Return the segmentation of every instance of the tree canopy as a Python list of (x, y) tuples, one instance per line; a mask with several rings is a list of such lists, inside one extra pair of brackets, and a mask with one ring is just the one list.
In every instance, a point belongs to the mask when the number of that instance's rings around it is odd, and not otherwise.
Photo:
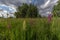
[(18, 6), (17, 11), (16, 13), (15, 11), (15, 16), (18, 18), (36, 18), (38, 14), (38, 10), (37, 7), (31, 4), (27, 5), (29, 4), (23, 4), (22, 6)]
[(53, 15), (56, 16), (60, 17), (60, 0), (58, 1), (58, 5), (54, 6), (53, 11)]

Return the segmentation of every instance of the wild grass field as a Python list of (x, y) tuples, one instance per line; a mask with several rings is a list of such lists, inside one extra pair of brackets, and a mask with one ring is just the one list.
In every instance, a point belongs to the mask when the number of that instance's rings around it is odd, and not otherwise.
[(18, 18), (16, 19), (0, 19), (0, 40), (60, 40), (60, 18), (52, 18), (52, 21), (49, 23), (47, 19), (48, 18), (24, 18), (26, 19), (22, 18)]

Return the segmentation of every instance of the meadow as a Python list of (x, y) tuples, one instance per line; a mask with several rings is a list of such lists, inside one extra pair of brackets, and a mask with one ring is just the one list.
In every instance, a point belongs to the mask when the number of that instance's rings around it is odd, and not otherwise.
[(48, 22), (47, 18), (23, 18), (9, 19), (10, 18), (6, 19), (2, 19), (1, 17), (0, 22), (0, 40), (60, 40), (60, 18), (52, 18), (51, 22)]

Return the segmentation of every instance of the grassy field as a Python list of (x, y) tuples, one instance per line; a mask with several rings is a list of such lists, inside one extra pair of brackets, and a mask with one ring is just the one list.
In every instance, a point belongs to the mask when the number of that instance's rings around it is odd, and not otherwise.
[(25, 18), (22, 18), (18, 19), (0, 19), (0, 40), (60, 40), (60, 18), (53, 18), (51, 22), (49, 23), (47, 19), (41, 18), (33, 18), (35, 19), (31, 18), (27, 18), (23, 19)]

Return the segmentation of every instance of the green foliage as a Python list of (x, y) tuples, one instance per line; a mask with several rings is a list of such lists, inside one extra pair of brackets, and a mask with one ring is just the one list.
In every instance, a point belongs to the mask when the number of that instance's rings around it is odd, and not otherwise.
[(32, 18), (33, 18), (37, 17), (38, 13), (38, 11), (37, 7), (31, 4), (30, 5), (26, 4), (22, 4), (24, 5), (18, 7), (17, 9), (17, 13), (16, 11), (15, 16), (18, 18), (29, 18), (27, 17)]
[(60, 0), (58, 1), (58, 5), (54, 6), (53, 11), (53, 15), (56, 16), (60, 17)]
[(28, 17), (35, 18), (36, 18), (38, 14), (38, 10), (36, 6), (30, 4), (27, 12), (28, 16)]

